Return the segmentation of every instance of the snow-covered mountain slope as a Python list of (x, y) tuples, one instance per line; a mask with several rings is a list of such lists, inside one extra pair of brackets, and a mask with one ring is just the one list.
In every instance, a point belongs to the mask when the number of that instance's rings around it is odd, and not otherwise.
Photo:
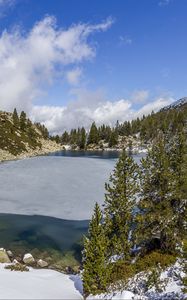
[(174, 109), (179, 108), (186, 104), (187, 104), (187, 97), (184, 97), (180, 99), (165, 107), (160, 110), (162, 111), (166, 111), (170, 109)]
[(78, 300), (83, 298), (81, 294), (82, 290), (82, 284), (80, 279), (78, 276), (74, 275), (69, 276), (52, 270), (48, 270), (44, 269), (37, 270), (30, 268), (30, 272), (21, 272), (11, 271), (4, 268), (5, 264), (0, 264), (0, 299), (73, 299)]

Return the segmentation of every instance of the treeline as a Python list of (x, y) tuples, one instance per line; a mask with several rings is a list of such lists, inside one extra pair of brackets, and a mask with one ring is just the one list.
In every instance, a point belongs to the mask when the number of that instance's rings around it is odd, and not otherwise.
[(130, 157), (124, 151), (118, 161), (108, 183), (105, 186), (106, 192), (103, 210), (96, 204), (89, 228), (88, 236), (85, 238), (83, 256), (83, 280), (84, 296), (93, 295), (107, 292), (110, 287), (125, 283), (132, 276), (141, 271), (152, 271), (154, 281), (158, 266), (165, 267), (169, 264), (173, 263), (182, 251), (183, 242), (185, 235), (186, 206), (187, 184), (187, 165), (186, 136), (184, 130), (177, 130), (172, 138), (165, 135), (160, 131), (146, 157), (142, 159), (139, 165)]
[(39, 123), (37, 123), (33, 124), (30, 119), (29, 119), (24, 111), (21, 111), (20, 115), (18, 115), (16, 108), (15, 108), (12, 115), (13, 121), (14, 126), (18, 129), (22, 130), (23, 131), (27, 131), (28, 134), (31, 138), (36, 136), (36, 131), (34, 126), (32, 125), (35, 125), (38, 129), (42, 135), (43, 138), (49, 138), (49, 133), (46, 127), (43, 125)]
[(156, 113), (153, 112), (147, 116), (130, 121), (125, 121), (124, 123), (120, 123), (117, 121), (115, 126), (113, 127), (107, 125), (97, 126), (94, 121), (91, 126), (89, 131), (87, 133), (84, 127), (76, 129), (73, 129), (69, 132), (65, 131), (61, 136), (57, 135), (52, 137), (57, 143), (67, 144), (84, 149), (91, 144), (97, 144), (108, 143), (108, 147), (114, 147), (118, 142), (119, 136), (124, 137), (135, 136), (138, 134), (142, 142), (146, 143), (153, 140), (161, 130), (164, 134), (168, 133), (172, 135), (176, 133), (177, 131), (182, 129), (185, 125), (187, 113), (187, 104), (184, 104), (183, 106), (166, 110), (162, 110)]

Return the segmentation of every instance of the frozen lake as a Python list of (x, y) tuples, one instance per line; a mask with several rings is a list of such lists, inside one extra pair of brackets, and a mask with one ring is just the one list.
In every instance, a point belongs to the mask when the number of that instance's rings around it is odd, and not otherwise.
[(55, 217), (70, 220), (81, 220), (90, 219), (95, 202), (102, 204), (104, 199), (104, 183), (108, 180), (110, 172), (113, 170), (116, 159), (106, 159), (82, 157), (44, 156), (16, 161), (13, 161), (0, 164), (0, 213), (5, 213), (29, 215), (41, 215)]

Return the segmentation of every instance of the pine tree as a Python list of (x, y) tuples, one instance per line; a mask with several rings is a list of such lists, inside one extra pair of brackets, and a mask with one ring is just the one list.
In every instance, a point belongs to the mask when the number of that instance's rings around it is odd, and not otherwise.
[(27, 125), (26, 122), (27, 124), (26, 114), (23, 110), (20, 115), (20, 128), (21, 130), (25, 130)]
[(170, 165), (172, 174), (172, 183), (171, 181), (172, 189), (172, 197), (171, 204), (173, 212), (173, 217), (174, 227), (173, 234), (176, 241), (179, 245), (185, 233), (185, 222), (187, 218), (187, 206), (186, 208), (187, 200), (187, 153), (186, 134), (182, 129), (179, 133), (178, 131), (175, 136), (169, 142), (169, 149), (168, 153), (170, 161)]
[(112, 147), (117, 145), (118, 141), (118, 137), (117, 132), (113, 130), (111, 133), (109, 143), (109, 147)]
[(18, 114), (16, 108), (15, 108), (13, 112), (13, 123), (15, 127), (19, 127), (19, 119)]
[(65, 131), (62, 135), (61, 139), (62, 143), (67, 144), (69, 143), (69, 135), (67, 131)]
[(99, 140), (98, 130), (96, 125), (94, 121), (91, 126), (88, 138), (88, 144), (95, 144), (93, 143), (97, 144)]
[(107, 249), (107, 241), (102, 223), (102, 214), (98, 204), (96, 203), (94, 210), (94, 214), (93, 215), (89, 225), (89, 230), (88, 237), (84, 240), (83, 263), (83, 288), (85, 297), (92, 293), (94, 295), (99, 293), (106, 292), (107, 287), (109, 278), (110, 270), (109, 266), (107, 264), (107, 257), (106, 253)]
[(84, 127), (82, 127), (80, 131), (80, 137), (79, 146), (81, 150), (84, 149), (85, 149), (86, 139), (86, 132)]
[(169, 156), (167, 153), (167, 144), (164, 136), (160, 134), (153, 144), (152, 148), (146, 157), (141, 160), (141, 188), (139, 205), (138, 206), (140, 213), (137, 217), (137, 223), (138, 225), (136, 234), (138, 243), (142, 245), (142, 249), (158, 247), (167, 252), (174, 250), (175, 246), (173, 239), (173, 234), (174, 226), (172, 208), (171, 202), (172, 198), (172, 186), (171, 184), (173, 177), (170, 167)]
[(132, 244), (132, 240), (130, 237), (130, 233), (132, 229), (133, 212), (135, 204), (136, 199), (136, 195), (138, 191), (138, 167), (132, 158), (127, 155), (126, 151), (123, 151), (116, 165), (112, 175), (110, 176), (109, 183), (106, 183), (105, 188), (106, 188), (105, 201), (104, 208), (105, 206), (106, 222), (106, 229), (110, 242), (109, 250), (111, 256), (119, 256), (123, 259), (128, 260), (130, 255), (130, 251)]

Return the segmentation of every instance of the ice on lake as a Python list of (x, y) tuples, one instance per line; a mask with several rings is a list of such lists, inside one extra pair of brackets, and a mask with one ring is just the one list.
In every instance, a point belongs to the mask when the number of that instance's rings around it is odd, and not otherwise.
[(10, 162), (0, 164), (0, 213), (8, 213), (34, 215), (43, 215), (72, 220), (79, 220), (90, 219), (95, 202), (102, 204), (104, 199), (104, 185), (114, 167), (116, 160), (112, 159), (82, 158), (62, 157), (53, 156), (52, 157), (45, 156)]

